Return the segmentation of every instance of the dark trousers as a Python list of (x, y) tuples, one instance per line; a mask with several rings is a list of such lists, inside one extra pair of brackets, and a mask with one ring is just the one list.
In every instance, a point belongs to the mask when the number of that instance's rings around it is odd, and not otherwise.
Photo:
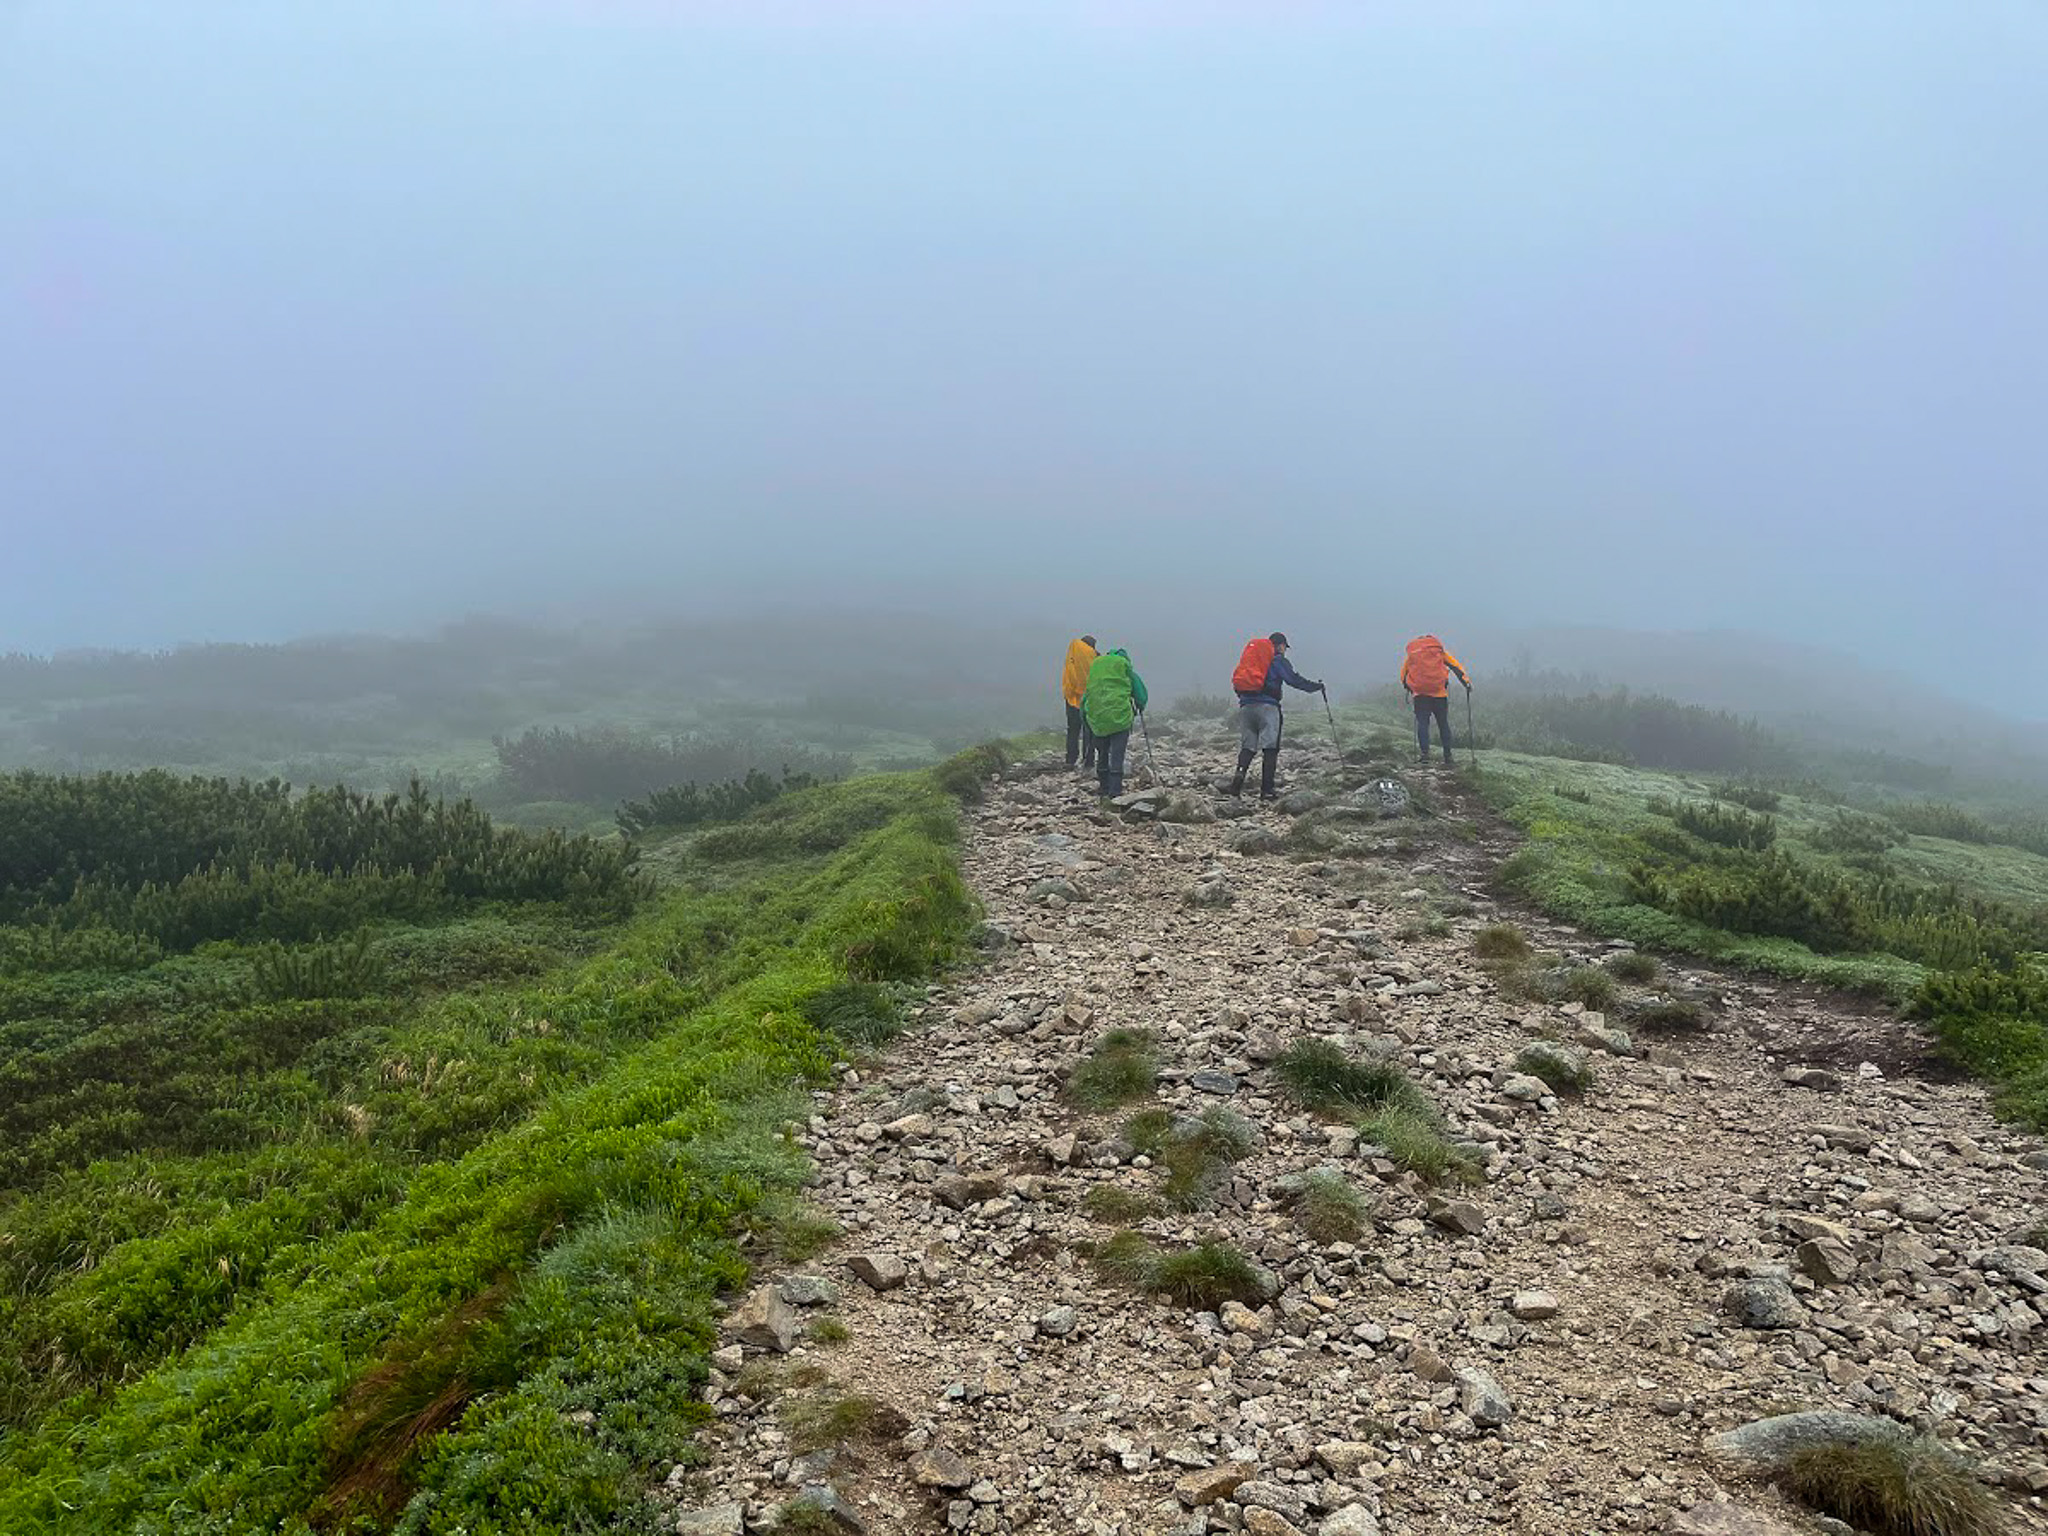
[(1130, 727), (1120, 731), (1094, 738), (1098, 759), (1097, 767), (1101, 795), (1112, 798), (1123, 793), (1123, 779), (1126, 753), (1131, 733)]
[(1066, 764), (1071, 767), (1077, 763), (1084, 768), (1094, 766), (1097, 754), (1097, 741), (1080, 707), (1069, 703), (1066, 707)]
[(1449, 702), (1447, 697), (1426, 697), (1417, 694), (1413, 699), (1419, 754), (1426, 760), (1430, 750), (1429, 723), (1434, 718), (1445, 762), (1451, 761), (1452, 745)]

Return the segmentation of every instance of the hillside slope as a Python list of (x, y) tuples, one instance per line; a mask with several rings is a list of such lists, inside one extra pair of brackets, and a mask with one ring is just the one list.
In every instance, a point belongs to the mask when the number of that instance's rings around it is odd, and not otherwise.
[[(1104, 814), (1087, 784), (1050, 759), (1015, 767), (971, 820), (965, 869), (990, 915), (988, 960), (932, 999), (924, 1026), (817, 1094), (803, 1141), (818, 1163), (811, 1196), (844, 1230), (836, 1245), (754, 1291), (728, 1322), (697, 1464), (668, 1482), (683, 1532), (800, 1529), (1251, 1533), (1776, 1532), (1820, 1529), (1704, 1441), (1781, 1410), (1835, 1408), (1929, 1427), (1985, 1465), (2012, 1530), (2048, 1530), (2036, 1493), (2048, 1489), (2048, 1288), (2037, 1228), (2048, 1202), (2048, 1153), (1992, 1118), (1977, 1086), (1938, 1080), (1902, 1025), (1805, 990), (1690, 968), (1624, 992), (1611, 1012), (1510, 1000), (1473, 939), (1508, 915), (1567, 963), (1596, 961), (1615, 947), (1497, 904), (1490, 875), (1514, 839), (1453, 782), (1422, 787), (1424, 816), (1378, 821), (1364, 774), (1324, 746), (1291, 744), (1285, 765), (1308, 794), (1241, 819), (1214, 820), (1207, 785), (1230, 753), (1207, 727), (1154, 728), (1161, 776), (1196, 793), (1166, 803), (1168, 820)], [(1303, 1041), (1400, 1067), (1411, 1088), (1361, 1074), (1350, 1090), (1415, 1110), (1369, 1124), (1301, 1102), (1342, 1075)], [(1704, 1030), (1627, 1033), (1671, 999), (1706, 1002)], [(1584, 1093), (1554, 1093), (1519, 1069), (1540, 1065), (1558, 1079), (1584, 1064)], [(1432, 1141), (1418, 1090), (1436, 1104), (1446, 1136)]]

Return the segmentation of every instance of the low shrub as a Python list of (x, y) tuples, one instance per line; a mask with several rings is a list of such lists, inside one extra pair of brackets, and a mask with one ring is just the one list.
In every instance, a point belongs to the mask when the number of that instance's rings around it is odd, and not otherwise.
[(1661, 971), (1660, 963), (1655, 957), (1639, 951), (1629, 950), (1611, 955), (1603, 962), (1607, 970), (1619, 981), (1635, 985), (1652, 985), (1658, 978)]
[(1772, 813), (1778, 811), (1783, 797), (1775, 790), (1752, 781), (1723, 783), (1714, 787), (1712, 794), (1714, 799), (1738, 805), (1757, 813)]

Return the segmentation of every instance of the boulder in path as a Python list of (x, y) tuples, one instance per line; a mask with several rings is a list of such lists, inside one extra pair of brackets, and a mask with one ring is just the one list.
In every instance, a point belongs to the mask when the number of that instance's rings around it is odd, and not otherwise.
[(972, 1471), (958, 1455), (941, 1447), (936, 1447), (920, 1453), (911, 1460), (909, 1467), (914, 1480), (923, 1487), (955, 1492), (967, 1489), (975, 1480)]
[(1254, 1468), (1247, 1463), (1227, 1462), (1187, 1473), (1175, 1482), (1175, 1493), (1180, 1502), (1192, 1508), (1207, 1505), (1230, 1497), (1252, 1476)]
[(787, 1354), (802, 1330), (798, 1313), (783, 1297), (774, 1285), (758, 1287), (725, 1319), (721, 1330), (725, 1336), (743, 1345)]
[(1507, 1393), (1489, 1373), (1477, 1366), (1457, 1370), (1456, 1379), (1459, 1389), (1461, 1410), (1480, 1428), (1495, 1428), (1507, 1425), (1514, 1416), (1513, 1404)]
[(1741, 1282), (1730, 1289), (1723, 1298), (1723, 1310), (1741, 1326), (1759, 1330), (1779, 1330), (1800, 1328), (1806, 1321), (1806, 1313), (1789, 1286), (1781, 1279), (1761, 1279)]
[(1709, 1455), (1740, 1470), (1752, 1473), (1767, 1473), (1801, 1450), (1832, 1444), (1869, 1444), (1908, 1438), (1909, 1430), (1891, 1419), (1833, 1410), (1816, 1410), (1777, 1416), (1752, 1422), (1710, 1437), (1704, 1445)]
[(682, 1511), (674, 1528), (679, 1536), (744, 1536), (744, 1508), (739, 1502)]
[(908, 1268), (902, 1260), (891, 1254), (872, 1252), (853, 1255), (847, 1261), (847, 1267), (857, 1278), (877, 1292), (891, 1291), (902, 1286), (908, 1278)]
[(1337, 1510), (1321, 1522), (1317, 1529), (1317, 1536), (1380, 1536), (1381, 1528), (1377, 1517), (1363, 1505), (1351, 1504)]

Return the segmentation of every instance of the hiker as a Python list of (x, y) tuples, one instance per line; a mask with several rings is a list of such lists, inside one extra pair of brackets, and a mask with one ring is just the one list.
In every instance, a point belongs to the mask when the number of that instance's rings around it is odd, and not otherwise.
[(1400, 681), (1413, 703), (1420, 763), (1429, 762), (1429, 727), (1434, 718), (1445, 764), (1452, 763), (1452, 742), (1447, 688), (1450, 675), (1454, 672), (1469, 694), (1472, 688), (1471, 679), (1457, 658), (1449, 653), (1437, 637), (1427, 634), (1410, 641), (1400, 671)]
[(1071, 642), (1067, 650), (1062, 675), (1061, 686), (1066, 718), (1066, 764), (1071, 769), (1079, 765), (1083, 770), (1094, 767), (1097, 754), (1097, 744), (1081, 707), (1090, 669), (1097, 656), (1096, 641), (1093, 635), (1082, 635)]
[(1228, 792), (1237, 798), (1242, 795), (1247, 772), (1255, 754), (1261, 758), (1261, 800), (1270, 801), (1276, 797), (1276, 773), (1283, 725), (1282, 694), (1284, 685), (1315, 694), (1325, 691), (1323, 682), (1304, 680), (1286, 659), (1289, 643), (1285, 633), (1276, 632), (1247, 642), (1231, 681), (1239, 702), (1240, 749), (1235, 775)]
[(1143, 712), (1149, 700), (1145, 684), (1132, 666), (1126, 651), (1118, 647), (1097, 657), (1090, 666), (1081, 708), (1094, 739), (1100, 795), (1112, 799), (1122, 794), (1126, 750), (1135, 715)]

